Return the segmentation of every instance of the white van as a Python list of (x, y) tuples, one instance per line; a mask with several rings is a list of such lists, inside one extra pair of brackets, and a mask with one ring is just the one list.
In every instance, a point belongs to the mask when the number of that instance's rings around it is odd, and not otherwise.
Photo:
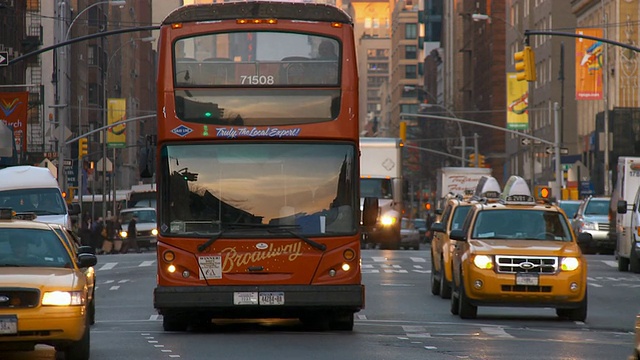
[(8, 207), (13, 209), (17, 212), (34, 212), (37, 216), (36, 221), (59, 224), (71, 229), (71, 221), (66, 203), (63, 197), (57, 181), (48, 168), (29, 166), (15, 166), (0, 169), (0, 207)]
[(640, 261), (638, 263), (636, 251), (640, 251), (640, 249), (636, 249), (637, 227), (639, 218), (632, 224), (633, 219), (637, 214), (639, 205), (637, 192), (640, 187), (640, 157), (624, 157), (622, 156), (618, 158), (617, 172), (617, 180), (611, 198), (610, 206), (615, 208), (615, 213), (609, 215), (615, 218), (615, 228), (610, 228), (616, 239), (616, 255), (618, 262), (618, 271), (627, 271), (631, 262), (633, 262), (631, 271), (640, 272)]

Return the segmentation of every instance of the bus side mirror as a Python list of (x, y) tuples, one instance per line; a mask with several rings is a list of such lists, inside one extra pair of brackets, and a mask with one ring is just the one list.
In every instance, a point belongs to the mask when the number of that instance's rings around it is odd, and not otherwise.
[(379, 210), (378, 199), (375, 197), (365, 197), (363, 204), (362, 224), (366, 227), (373, 227), (376, 223)]

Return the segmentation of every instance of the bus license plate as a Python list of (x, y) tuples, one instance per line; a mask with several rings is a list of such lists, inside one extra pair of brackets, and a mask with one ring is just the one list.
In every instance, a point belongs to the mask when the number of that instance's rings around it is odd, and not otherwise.
[(284, 305), (284, 292), (260, 292), (260, 296), (259, 301), (260, 305)]
[(258, 292), (234, 292), (234, 305), (258, 305)]
[(516, 273), (516, 285), (533, 286), (537, 286), (539, 283), (539, 275), (535, 273)]
[(10, 316), (0, 316), (0, 334), (17, 334), (17, 316), (13, 315), (8, 315)]

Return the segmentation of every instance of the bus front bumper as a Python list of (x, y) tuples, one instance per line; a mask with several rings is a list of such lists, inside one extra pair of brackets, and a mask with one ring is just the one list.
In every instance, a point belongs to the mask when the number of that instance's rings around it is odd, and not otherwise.
[(220, 317), (284, 317), (288, 318), (297, 317), (312, 310), (334, 310), (356, 312), (364, 308), (364, 285), (266, 285), (264, 286), (223, 286), (189, 287), (173, 287), (157, 286), (154, 291), (154, 306), (161, 315), (167, 312), (208, 312)]

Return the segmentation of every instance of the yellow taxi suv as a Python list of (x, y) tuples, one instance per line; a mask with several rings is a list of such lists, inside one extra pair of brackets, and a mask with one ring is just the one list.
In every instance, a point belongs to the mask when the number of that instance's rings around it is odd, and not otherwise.
[(90, 330), (88, 308), (89, 288), (85, 274), (82, 269), (94, 266), (97, 262), (96, 256), (88, 253), (75, 254), (49, 224), (28, 220), (23, 216), (16, 216), (12, 209), (0, 208), (0, 351), (32, 351), (37, 344), (44, 344), (52, 346), (68, 360), (88, 360), (90, 355)]
[(451, 295), (452, 269), (453, 242), (449, 240), (449, 235), (452, 230), (460, 229), (473, 202), (480, 198), (495, 199), (500, 195), (500, 187), (496, 179), (490, 176), (482, 176), (479, 181), (473, 194), (470, 198), (459, 195), (447, 197), (440, 221), (432, 224), (431, 229), (434, 234), (431, 244), (431, 273), (430, 278), (431, 294), (438, 295), (444, 299), (449, 299)]
[(520, 177), (512, 176), (506, 184), (498, 202), (491, 203), (482, 201), (472, 205), (461, 229), (451, 231), (450, 238), (456, 242), (453, 254), (453, 277), (451, 303), (451, 312), (465, 319), (476, 318), (478, 306), (502, 306), (555, 308), (557, 316), (575, 321), (584, 321), (587, 316), (587, 262), (577, 242), (590, 242), (590, 235), (585, 233), (576, 238), (563, 210), (557, 206), (547, 202), (538, 203), (532, 195), (526, 181)]

